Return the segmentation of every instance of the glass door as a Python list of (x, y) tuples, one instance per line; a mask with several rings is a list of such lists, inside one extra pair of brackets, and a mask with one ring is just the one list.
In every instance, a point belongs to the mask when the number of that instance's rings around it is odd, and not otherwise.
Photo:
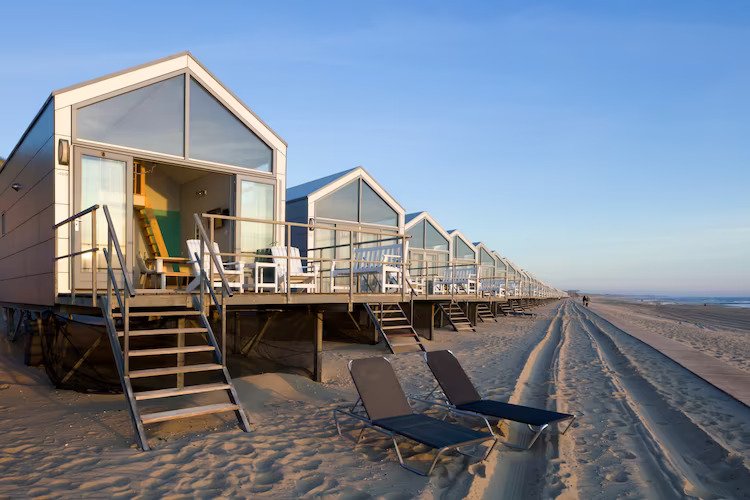
[[(237, 189), (237, 213), (239, 217), (274, 221), (274, 184), (260, 181), (254, 178), (238, 175), (236, 183)], [(267, 249), (275, 244), (280, 245), (284, 244), (283, 237), (278, 238), (283, 228), (274, 231), (274, 224), (242, 221), (238, 224), (236, 245), (241, 253), (255, 253)]]
[[(133, 163), (131, 157), (95, 150), (77, 148), (75, 158), (75, 202), (74, 211), (78, 212), (95, 205), (101, 206), (97, 213), (95, 243), (92, 239), (91, 216), (84, 216), (74, 225), (75, 237), (74, 244), (76, 252), (92, 248), (94, 244), (100, 249), (107, 248), (108, 234), (108, 227), (103, 208), (106, 204), (109, 210), (121, 251), (126, 260), (126, 267), (132, 274), (132, 263), (131, 250), (133, 241), (132, 226), (129, 222), (133, 220), (132, 203)], [(107, 286), (107, 266), (104, 254), (101, 250), (97, 255), (97, 263), (93, 263), (93, 254), (85, 254), (80, 257), (76, 266), (76, 288), (92, 288), (91, 277), (92, 264), (97, 266), (97, 289), (102, 290)], [(113, 268), (117, 270), (120, 266), (113, 247)], [(122, 287), (122, 273), (118, 271), (115, 274)]]

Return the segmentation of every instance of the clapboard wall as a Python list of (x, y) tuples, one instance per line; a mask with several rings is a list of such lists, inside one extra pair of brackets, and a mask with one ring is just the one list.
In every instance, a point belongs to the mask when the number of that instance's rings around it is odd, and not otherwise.
[[(0, 212), (4, 220), (3, 232), (0, 236), (0, 303), (47, 305), (54, 305), (54, 267), (55, 245), (53, 229), (54, 211), (54, 112), (51, 99), (35, 119), (0, 171)], [(11, 187), (17, 183), (20, 189), (16, 190)]]

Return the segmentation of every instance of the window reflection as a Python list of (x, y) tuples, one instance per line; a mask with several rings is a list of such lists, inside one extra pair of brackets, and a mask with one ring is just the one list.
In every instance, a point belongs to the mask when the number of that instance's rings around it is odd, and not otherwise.
[(194, 159), (244, 167), (267, 172), (272, 170), (272, 150), (195, 80), (190, 78), (190, 118), (189, 157)]
[(78, 109), (76, 116), (76, 136), (81, 139), (180, 156), (184, 156), (184, 76), (180, 75)]

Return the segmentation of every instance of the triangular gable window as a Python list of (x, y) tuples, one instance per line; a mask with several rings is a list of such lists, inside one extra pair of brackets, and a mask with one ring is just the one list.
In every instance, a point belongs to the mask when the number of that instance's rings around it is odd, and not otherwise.
[(424, 248), (424, 229), (425, 221), (421, 220), (407, 231), (407, 233), (411, 238), (409, 243), (411, 248), (417, 248), (421, 249)]
[(449, 245), (448, 241), (427, 219), (425, 222), (426, 226), (425, 231), (425, 248), (433, 250), (447, 251)]
[(189, 157), (193, 159), (239, 166), (270, 173), (272, 162), (272, 150), (256, 135), (195, 80), (190, 78), (190, 116)]
[(358, 208), (359, 202), (359, 179), (358, 179), (347, 184), (317, 201), (315, 205), (315, 216), (317, 217), (337, 220), (357, 222), (359, 212)]
[(79, 108), (76, 114), (76, 137), (81, 139), (180, 156), (184, 156), (184, 76), (180, 75)]
[(476, 256), (475, 253), (460, 237), (456, 236), (454, 239), (454, 254), (455, 258), (460, 259), (471, 260), (475, 260)]
[(362, 199), (361, 222), (381, 225), (394, 226), (398, 226), (398, 219), (397, 212), (388, 205), (364, 180), (362, 183)]

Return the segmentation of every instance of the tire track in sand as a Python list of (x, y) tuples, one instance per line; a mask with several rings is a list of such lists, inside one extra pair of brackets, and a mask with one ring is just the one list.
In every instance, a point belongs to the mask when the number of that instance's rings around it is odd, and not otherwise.
[(560, 464), (556, 480), (547, 484), (548, 496), (608, 498), (615, 497), (637, 497), (680, 498), (682, 489), (679, 477), (664, 460), (658, 446), (650, 437), (628, 399), (626, 389), (620, 384), (617, 376), (603, 360), (597, 344), (584, 327), (583, 319), (576, 306), (571, 301), (567, 306), (571, 318), (564, 331), (565, 341), (559, 364), (560, 400), (569, 412), (579, 415), (577, 422), (560, 441)]
[(657, 458), (661, 458), (664, 472), (669, 476), (677, 476), (681, 494), (706, 498), (725, 497), (741, 497), (747, 495), (747, 487), (750, 483), (750, 472), (718, 442), (697, 425), (684, 413), (669, 402), (619, 348), (613, 334), (608, 332), (605, 324), (600, 327), (595, 314), (574, 305), (574, 309), (580, 320), (581, 326), (590, 339), (603, 366), (607, 368), (609, 377), (622, 388), (624, 399), (640, 421), (645, 432), (644, 442), (651, 441), (656, 448)]
[[(557, 459), (557, 434), (544, 433), (529, 451), (517, 451), (500, 445), (495, 466), (487, 472), (487, 481), (474, 482), (468, 497), (505, 498), (530, 498), (542, 496), (544, 484), (540, 479), (545, 476), (548, 461)], [(546, 328), (545, 335), (530, 353), (518, 378), (513, 393), (508, 400), (512, 403), (556, 410), (554, 368), (561, 345), (563, 325), (568, 319), (566, 310), (563, 302), (557, 309)], [(507, 441), (524, 444), (530, 439), (531, 434), (527, 427), (512, 422), (503, 425)]]

